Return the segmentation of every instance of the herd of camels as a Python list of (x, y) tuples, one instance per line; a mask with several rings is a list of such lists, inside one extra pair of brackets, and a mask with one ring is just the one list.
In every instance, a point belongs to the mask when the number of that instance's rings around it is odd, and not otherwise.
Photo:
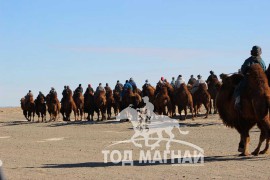
[[(248, 147), (250, 140), (249, 132), (252, 127), (257, 125), (261, 132), (258, 146), (252, 154), (255, 155), (268, 153), (270, 137), (270, 122), (269, 118), (270, 102), (270, 91), (269, 87), (270, 73), (269, 66), (265, 73), (259, 64), (254, 64), (248, 70), (246, 77), (241, 74), (235, 74), (231, 75), (221, 74), (220, 77), (222, 81), (220, 82), (217, 78), (213, 78), (208, 84), (208, 90), (205, 84), (200, 84), (198, 90), (193, 94), (190, 92), (192, 87), (188, 84), (183, 84), (178, 88), (173, 88), (171, 84), (167, 82), (156, 88), (150, 85), (143, 86), (142, 90), (137, 89), (133, 91), (129, 88), (122, 98), (120, 96), (121, 92), (114, 90), (105, 92), (101, 91), (97, 95), (90, 91), (87, 95), (79, 92), (73, 94), (71, 90), (67, 93), (60, 103), (56, 94), (49, 94), (44, 98), (35, 99), (31, 97), (21, 99), (21, 107), (25, 116), (28, 121), (34, 120), (35, 113), (45, 121), (47, 110), (50, 116), (50, 121), (58, 119), (60, 112), (64, 121), (70, 121), (70, 114), (74, 111), (75, 120), (83, 120), (83, 116), (89, 121), (93, 121), (94, 111), (98, 116), (98, 122), (101, 114), (101, 120), (105, 120), (107, 111), (107, 119), (111, 118), (113, 109), (116, 115), (131, 104), (135, 109), (146, 106), (141, 97), (148, 96), (150, 101), (154, 106), (156, 114), (164, 114), (172, 117), (176, 115), (176, 106), (182, 120), (186, 119), (187, 115), (187, 111), (189, 108), (193, 120), (197, 115), (199, 109), (203, 104), (206, 110), (205, 118), (207, 118), (209, 113), (214, 113), (218, 113), (220, 117), (225, 125), (236, 129), (240, 135), (240, 140), (238, 149), (241, 155), (245, 156), (249, 155), (249, 151)], [(234, 104), (235, 100), (233, 96), (235, 88), (245, 78), (247, 79), (248, 85), (241, 95), (241, 110), (235, 109)], [(260, 147), (266, 139), (266, 147), (260, 152)], [(184, 117), (181, 116), (183, 109), (185, 113)], [(83, 115), (87, 113), (87, 118)]]

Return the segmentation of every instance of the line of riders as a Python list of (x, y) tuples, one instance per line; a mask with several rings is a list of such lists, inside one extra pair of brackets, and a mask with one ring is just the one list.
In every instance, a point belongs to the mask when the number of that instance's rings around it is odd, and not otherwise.
[[(104, 88), (100, 82), (95, 92), (90, 83), (83, 95), (83, 88), (80, 83), (73, 93), (69, 86), (65, 86), (62, 95), (63, 97), (59, 103), (56, 90), (52, 87), (48, 95), (46, 96), (40, 91), (34, 103), (37, 104), (31, 108), (38, 116), (38, 120), (41, 115), (42, 122), (46, 112), (46, 107), (45, 103), (47, 104), (50, 118), (55, 120), (59, 112), (62, 113), (64, 120), (70, 120), (70, 114), (72, 110), (79, 116), (80, 114), (82, 119), (82, 113), (88, 113), (87, 119), (90, 119), (90, 114), (93, 121), (93, 115), (95, 111), (99, 114), (100, 111), (104, 120), (105, 116), (106, 110), (109, 118), (111, 118), (111, 108), (113, 108), (116, 115), (122, 110), (131, 104), (135, 107), (143, 106), (146, 103), (142, 101), (142, 97), (148, 96), (150, 102), (155, 105), (155, 109), (158, 114), (166, 114), (170, 113), (171, 116), (175, 115), (175, 95), (172, 96), (173, 91), (175, 91), (185, 84), (185, 81), (180, 74), (177, 79), (173, 77), (171, 83), (170, 83), (162, 76), (155, 88), (146, 80), (142, 88), (142, 91), (138, 88), (133, 78), (127, 79), (124, 85), (118, 80), (113, 91), (107, 82)], [(196, 80), (192, 74), (189, 80), (187, 87), (189, 92), (186, 92), (190, 97), (186, 98), (187, 99), (191, 98), (190, 93), (193, 94), (199, 89), (200, 85), (204, 85), (206, 90), (212, 79), (218, 79), (214, 72), (210, 70), (210, 75), (206, 81), (203, 80), (201, 75), (197, 76)], [(33, 100), (33, 95), (30, 89), (26, 96), (21, 101), (22, 109), (28, 109), (23, 106), (31, 103)], [(108, 107), (99, 108), (95, 101), (100, 95), (104, 93), (106, 101), (103, 104)], [(69, 102), (72, 104), (68, 113), (61, 112), (64, 106), (66, 101), (70, 101), (70, 97), (73, 97), (73, 102)], [(186, 100), (192, 102), (184, 102), (187, 104), (177, 108), (187, 109), (184, 106), (189, 106), (193, 115), (192, 100)], [(24, 114), (27, 120), (31, 120), (31, 116), (34, 116), (34, 113), (28, 113), (29, 111), (25, 110)], [(167, 87), (167, 92), (163, 92), (163, 87)], [(75, 99), (82, 99), (77, 104)], [(205, 103), (206, 108), (209, 108), (209, 104)], [(160, 100), (155, 102), (155, 99), (159, 99)], [(188, 91), (185, 87), (184, 90)], [(180, 100), (181, 101), (187, 101), (185, 100)]]
[[(104, 88), (100, 82), (95, 92), (90, 83), (88, 86), (84, 94), (81, 84), (76, 88), (73, 95), (72, 91), (69, 86), (65, 86), (62, 95), (63, 97), (59, 103), (56, 90), (52, 87), (46, 98), (42, 92), (40, 92), (35, 101), (37, 105), (29, 105), (33, 99), (33, 95), (31, 89), (22, 100), (22, 109), (25, 109), (24, 115), (28, 120), (32, 117), (27, 109), (32, 109), (34, 112), (37, 111), (46, 109), (45, 103), (47, 103), (50, 119), (54, 118), (55, 119), (58, 113), (61, 112), (64, 120), (70, 120), (70, 114), (72, 110), (74, 111), (76, 120), (76, 114), (82, 118), (82, 113), (88, 113), (87, 119), (90, 119), (91, 114), (92, 118), (95, 111), (102, 114), (102, 119), (105, 119), (105, 114), (107, 109), (108, 118), (111, 118), (111, 108), (113, 108), (116, 115), (122, 110), (132, 104), (136, 108), (145, 104), (141, 98), (147, 96), (152, 104), (154, 104), (156, 114), (169, 114), (171, 117), (176, 115), (175, 111), (177, 106), (181, 119), (181, 110), (185, 111), (185, 119), (187, 115), (187, 108), (189, 108), (193, 119), (193, 111), (197, 117), (198, 110), (203, 103), (206, 109), (206, 118), (212, 111), (212, 106), (214, 109), (214, 113), (217, 113), (216, 105), (215, 101), (218, 90), (221, 86), (221, 82), (219, 82), (218, 78), (213, 71), (210, 71), (210, 75), (205, 82), (199, 74), (196, 80), (192, 74), (186, 86), (185, 80), (180, 74), (175, 81), (174, 76), (170, 83), (162, 76), (155, 88), (146, 80), (142, 88), (142, 91), (138, 88), (133, 78), (127, 79), (124, 85), (118, 80), (113, 91), (112, 91), (107, 82)], [(254, 46), (251, 51), (252, 56), (245, 61), (240, 71), (245, 75), (246, 68), (255, 63), (259, 63), (262, 67), (264, 71), (266, 70), (264, 62), (260, 57), (261, 49), (259, 46)], [(246, 87), (246, 78), (244, 78), (237, 87), (234, 92), (235, 104), (235, 108), (241, 111), (240, 100), (241, 91)], [(65, 105), (69, 112), (65, 113)], [(45, 116), (37, 112), (38, 116)], [(100, 102), (95, 102), (98, 98)], [(38, 104), (42, 104), (41, 109)]]
[[(218, 112), (224, 124), (229, 127), (234, 128), (240, 133), (240, 140), (238, 150), (242, 156), (246, 156), (250, 155), (249, 150), (250, 137), (249, 132), (251, 128), (257, 125), (260, 130), (260, 135), (258, 147), (251, 153), (254, 155), (269, 153), (270, 135), (270, 118), (269, 114), (270, 110), (270, 66), (266, 69), (265, 64), (261, 57), (262, 49), (258, 46), (253, 46), (250, 52), (251, 56), (245, 60), (238, 73), (228, 74), (221, 74), (222, 83), (218, 81), (217, 76), (211, 71), (206, 83), (199, 74), (197, 81), (192, 75), (187, 85), (180, 74), (176, 80), (173, 78), (171, 83), (162, 77), (155, 88), (146, 80), (140, 92), (132, 78), (123, 85), (118, 80), (113, 92), (107, 83), (103, 89), (101, 82), (94, 93), (93, 88), (89, 85), (83, 97), (83, 90), (80, 84), (74, 93), (75, 104), (72, 98), (72, 92), (67, 85), (63, 92), (63, 97), (61, 101), (61, 110), (60, 107), (60, 102), (56, 103), (53, 108), (48, 104), (57, 102), (57, 92), (52, 88), (49, 94), (45, 97), (49, 112), (56, 109), (62, 112), (64, 120), (70, 120), (68, 116), (63, 114), (70, 113), (73, 108), (78, 102), (75, 94), (79, 94), (81, 101), (84, 97), (84, 110), (88, 115), (87, 119), (90, 119), (89, 115), (95, 111), (99, 113), (98, 108), (102, 113), (102, 119), (107, 108), (108, 118), (112, 106), (109, 106), (113, 104), (116, 115), (121, 110), (132, 104), (135, 109), (146, 104), (154, 104), (155, 113), (160, 114), (164, 114), (175, 115), (175, 108), (177, 105), (181, 120), (181, 111), (185, 110), (185, 119), (187, 112), (187, 107), (189, 107), (193, 118), (193, 110), (197, 114), (199, 107), (203, 104), (206, 109), (206, 118), (211, 108), (213, 99), (214, 113)], [(35, 110), (39, 109), (39, 99), (43, 99), (41, 103), (45, 104), (44, 97), (41, 92), (34, 103), (33, 96), (30, 90), (26, 97), (21, 99), (21, 106), (26, 117), (29, 121), (29, 109)], [(266, 147), (261, 151), (260, 150), (262, 143), (266, 140)], [(69, 112), (67, 112), (68, 104), (71, 104)], [(91, 112), (86, 108), (95, 109)], [(166, 106), (167, 112), (165, 110)]]

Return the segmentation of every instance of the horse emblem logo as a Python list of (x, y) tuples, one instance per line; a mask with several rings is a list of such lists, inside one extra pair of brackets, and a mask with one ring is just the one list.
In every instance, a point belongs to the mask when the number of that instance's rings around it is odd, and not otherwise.
[[(174, 119), (164, 115), (158, 115), (154, 113), (154, 108), (153, 104), (149, 102), (148, 96), (143, 98), (145, 104), (147, 105), (143, 108), (134, 109), (131, 105), (126, 108), (120, 112), (116, 119), (120, 121), (124, 119), (128, 119), (132, 123), (133, 129), (135, 132), (129, 141), (133, 143), (134, 146), (141, 148), (143, 147), (143, 144), (138, 143), (138, 141), (144, 141), (145, 147), (149, 147), (152, 151), (157, 147), (159, 147), (162, 141), (167, 141), (166, 146), (166, 150), (170, 150), (170, 143), (178, 141), (174, 139), (176, 137), (173, 133), (173, 129), (176, 128), (180, 134), (186, 135), (190, 132), (180, 130), (180, 126), (178, 120)], [(163, 131), (168, 137), (169, 138), (163, 138)], [(128, 141), (121, 141), (114, 144), (113, 145), (125, 142)], [(155, 142), (151, 144), (149, 142), (150, 140)], [(150, 137), (154, 135), (156, 137)]]

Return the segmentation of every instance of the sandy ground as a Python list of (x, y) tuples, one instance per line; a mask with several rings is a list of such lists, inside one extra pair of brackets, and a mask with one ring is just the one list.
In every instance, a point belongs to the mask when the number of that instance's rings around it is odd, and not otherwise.
[[(236, 130), (225, 127), (217, 115), (210, 115), (209, 119), (197, 118), (194, 122), (189, 119), (185, 121), (181, 121), (182, 130), (188, 130), (190, 134), (183, 136), (174, 129), (175, 138), (183, 140), (197, 145), (203, 149), (205, 154), (204, 162), (201, 166), (189, 165), (174, 166), (171, 164), (155, 163), (139, 164), (137, 151), (140, 151), (132, 143), (128, 143), (112, 147), (115, 149), (122, 150), (126, 149), (134, 151), (134, 166), (120, 166), (122, 164), (104, 163), (104, 157), (102, 151), (108, 146), (117, 141), (128, 140), (134, 133), (131, 123), (127, 122), (122, 123), (113, 121), (108, 121), (96, 123), (85, 122), (65, 122), (61, 121), (46, 123), (30, 123), (25, 121), (20, 108), (0, 108), (0, 158), (3, 162), (3, 169), (7, 179), (270, 179), (270, 160), (269, 155), (265, 155), (245, 157), (239, 157), (237, 151), (239, 136)], [(256, 127), (251, 130), (251, 141), (250, 150), (254, 150), (258, 142), (259, 132)], [(187, 148), (182, 145), (172, 144), (172, 148), (181, 149)], [(165, 150), (165, 144), (160, 144), (159, 150)]]

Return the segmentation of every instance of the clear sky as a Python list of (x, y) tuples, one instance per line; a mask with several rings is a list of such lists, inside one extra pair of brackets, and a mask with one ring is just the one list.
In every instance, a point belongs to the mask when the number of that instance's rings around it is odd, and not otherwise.
[(270, 61), (270, 22), (269, 0), (185, 0), (71, 0), (0, 0), (0, 106), (19, 106), (20, 100), (31, 88), (35, 97), (40, 90), (46, 95), (51, 87), (55, 87), (60, 96), (64, 85), (69, 85), (74, 90), (80, 82), (85, 90), (88, 83), (92, 84), (95, 89), (100, 81), (104, 84), (108, 82), (113, 88), (118, 78), (121, 82), (132, 77), (141, 88), (146, 78), (154, 86), (162, 75), (169, 80), (174, 76), (183, 75), (187, 81), (191, 74), (197, 75), (201, 74), (206, 80), (210, 70), (214, 70), (216, 74), (236, 72), (241, 66), (244, 60), (249, 57), (252, 45), (258, 45), (262, 47), (263, 52), (262, 56), (267, 65)]

